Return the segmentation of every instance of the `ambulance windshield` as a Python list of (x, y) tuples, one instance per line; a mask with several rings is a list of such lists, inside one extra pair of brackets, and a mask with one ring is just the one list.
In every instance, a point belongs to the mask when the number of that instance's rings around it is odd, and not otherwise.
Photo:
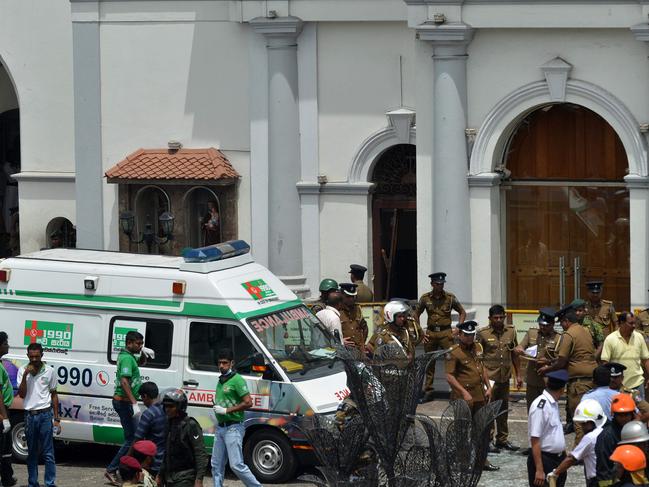
[(264, 344), (274, 358), (292, 380), (297, 381), (306, 380), (340, 372), (343, 368), (341, 363), (334, 360), (335, 352), (333, 345), (333, 339), (326, 334), (321, 324), (304, 305), (279, 311), (265, 315), (249, 318), (247, 322)]

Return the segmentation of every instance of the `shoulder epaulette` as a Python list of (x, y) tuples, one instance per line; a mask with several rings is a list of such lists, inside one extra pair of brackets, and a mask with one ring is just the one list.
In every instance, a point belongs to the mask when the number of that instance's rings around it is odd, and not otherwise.
[(603, 299), (600, 301), (604, 304), (607, 304), (612, 305), (613, 303), (613, 302), (609, 300), (605, 300)]
[(537, 407), (538, 408), (543, 409), (546, 403), (546, 399), (542, 399), (538, 402)]

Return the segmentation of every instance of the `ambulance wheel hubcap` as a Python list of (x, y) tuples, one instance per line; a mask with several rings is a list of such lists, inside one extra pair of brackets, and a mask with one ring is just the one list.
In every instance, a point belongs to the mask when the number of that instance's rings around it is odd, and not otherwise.
[(13, 428), (12, 432), (13, 440), (13, 448), (18, 455), (26, 457), (28, 452), (25, 432), (24, 423), (20, 423), (20, 424)]
[(283, 460), (282, 452), (280, 446), (274, 442), (267, 440), (258, 442), (255, 446), (253, 454), (253, 460), (255, 463), (258, 470), (263, 471), (266, 475), (271, 475), (280, 470)]

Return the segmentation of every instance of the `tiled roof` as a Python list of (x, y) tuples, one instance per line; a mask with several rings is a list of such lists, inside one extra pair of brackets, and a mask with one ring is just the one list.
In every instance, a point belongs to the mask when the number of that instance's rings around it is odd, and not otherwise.
[(175, 151), (167, 149), (140, 149), (129, 155), (106, 172), (105, 176), (110, 179), (137, 180), (208, 180), (235, 179), (240, 177), (228, 160), (220, 151), (214, 148), (207, 148), (203, 149), (182, 149)]

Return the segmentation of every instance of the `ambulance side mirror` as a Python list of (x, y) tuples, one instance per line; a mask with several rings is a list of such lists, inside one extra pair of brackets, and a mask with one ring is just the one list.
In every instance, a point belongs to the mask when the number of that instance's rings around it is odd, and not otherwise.
[(277, 378), (273, 368), (270, 364), (267, 364), (264, 356), (260, 353), (255, 353), (252, 358), (252, 369), (253, 373), (261, 373), (262, 379), (267, 380), (274, 380)]

